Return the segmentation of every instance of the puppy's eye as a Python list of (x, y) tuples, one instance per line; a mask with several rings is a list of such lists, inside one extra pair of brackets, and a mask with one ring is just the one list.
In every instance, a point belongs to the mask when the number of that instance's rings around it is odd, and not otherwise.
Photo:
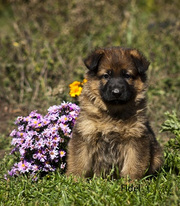
[(124, 78), (128, 79), (132, 79), (132, 75), (131, 75), (127, 73), (125, 73), (124, 76)]
[(108, 72), (103, 74), (102, 77), (105, 79), (109, 79), (111, 76), (112, 72), (109, 70)]
[(103, 73), (103, 78), (106, 79), (107, 79), (111, 76), (107, 73), (105, 73), (104, 75)]

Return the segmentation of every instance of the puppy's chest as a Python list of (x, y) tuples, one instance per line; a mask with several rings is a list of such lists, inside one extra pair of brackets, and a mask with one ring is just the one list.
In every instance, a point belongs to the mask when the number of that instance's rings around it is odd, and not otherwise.
[(89, 148), (89, 151), (92, 156), (94, 163), (96, 162), (103, 167), (103, 165), (107, 165), (111, 166), (112, 165), (116, 165), (123, 157), (123, 145), (124, 143), (122, 139), (119, 134), (120, 133), (114, 132), (110, 132), (106, 134), (104, 134), (100, 132), (99, 131), (96, 135), (96, 137), (91, 140)]

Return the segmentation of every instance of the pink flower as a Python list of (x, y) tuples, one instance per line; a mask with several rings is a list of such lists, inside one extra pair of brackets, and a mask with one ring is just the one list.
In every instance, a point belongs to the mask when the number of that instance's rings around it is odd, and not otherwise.
[(58, 151), (56, 150), (51, 150), (49, 153), (50, 157), (52, 160), (56, 158), (58, 154)]
[(65, 156), (66, 154), (66, 152), (62, 150), (60, 150), (59, 153), (61, 158)]
[(24, 159), (24, 161), (20, 161), (17, 165), (19, 171), (22, 173), (28, 172), (31, 168), (31, 165), (28, 161), (27, 163)]
[(62, 163), (60, 167), (62, 168), (60, 169), (64, 169), (66, 165), (66, 163)]

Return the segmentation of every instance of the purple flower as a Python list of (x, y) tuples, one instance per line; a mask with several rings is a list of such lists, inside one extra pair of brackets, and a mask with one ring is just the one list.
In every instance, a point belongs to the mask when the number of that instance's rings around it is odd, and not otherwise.
[(32, 163), (31, 168), (33, 171), (34, 172), (38, 171), (39, 169), (38, 165), (33, 164)]
[(59, 153), (61, 158), (65, 156), (66, 154), (66, 152), (62, 150), (60, 150)]
[(51, 106), (48, 110), (49, 113), (54, 114), (52, 113), (57, 113), (60, 108), (60, 106), (59, 106), (53, 105), (55, 106)]
[(76, 119), (79, 113), (80, 109), (77, 105), (72, 103), (64, 102), (58, 106), (54, 105), (48, 109), (48, 113), (44, 116), (43, 116), (36, 111), (32, 111), (28, 116), (24, 117), (18, 117), (15, 123), (17, 126), (17, 131), (15, 128), (11, 133), (12, 141), (11, 143), (14, 147), (11, 152), (11, 155), (16, 153), (17, 159), (17, 160), (8, 173), (11, 176), (17, 176), (23, 174), (29, 174), (34, 180), (37, 179), (36, 173), (46, 172), (46, 173), (54, 171), (59, 167), (63, 172), (67, 164), (65, 161), (67, 144), (72, 135), (72, 129), (74, 125)]
[(69, 119), (67, 115), (64, 115), (60, 117), (58, 121), (58, 122), (67, 123), (65, 122), (69, 121)]
[(57, 159), (58, 151), (53, 149), (54, 150), (50, 150), (49, 153), (51, 160), (54, 160), (56, 157)]
[(38, 158), (38, 154), (36, 153), (33, 154), (33, 159), (37, 159)]
[(30, 136), (25, 140), (25, 141), (23, 145), (21, 146), (25, 149), (31, 148), (32, 149), (33, 148), (34, 150), (33, 143), (33, 142)]
[(11, 167), (13, 168), (9, 171), (8, 172), (9, 175), (12, 176), (16, 176), (14, 175), (18, 174), (17, 169), (15, 167)]
[(23, 120), (23, 118), (24, 117), (21, 116), (17, 117), (17, 118), (15, 122), (16, 125), (19, 125)]
[(61, 169), (65, 169), (66, 163), (61, 163), (61, 167), (60, 165)]
[(24, 125), (20, 125), (19, 127), (18, 125), (18, 130), (23, 132), (24, 130)]
[(17, 165), (19, 171), (22, 173), (28, 172), (31, 168), (31, 165), (28, 161), (27, 163), (24, 159), (24, 161), (20, 161)]
[(45, 143), (45, 141), (41, 138), (40, 137), (39, 141), (36, 142), (35, 147), (35, 148), (40, 149), (44, 147)]
[(60, 123), (60, 127), (63, 132), (67, 137), (68, 135), (71, 131), (71, 130), (68, 126), (68, 125)]
[(15, 129), (10, 133), (11, 138), (12, 137), (16, 136), (17, 132)]

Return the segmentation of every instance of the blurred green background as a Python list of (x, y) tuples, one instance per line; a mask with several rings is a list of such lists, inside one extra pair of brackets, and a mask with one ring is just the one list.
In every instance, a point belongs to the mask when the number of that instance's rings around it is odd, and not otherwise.
[(151, 63), (149, 70), (148, 113), (152, 125), (159, 140), (163, 143), (166, 139), (165, 135), (159, 134), (160, 126), (165, 119), (163, 112), (176, 110), (179, 115), (180, 101), (180, 63), (179, 59), (180, 53), (180, 0), (115, 0), (71, 0), (2, 0), (0, 2), (0, 158), (9, 149), (10, 143), (9, 133), (14, 126), (13, 123), (16, 117), (26, 115), (32, 110), (37, 110), (42, 113), (45, 114), (49, 106), (60, 104), (63, 100), (68, 101), (75, 101), (69, 95), (69, 89), (68, 85), (75, 80), (82, 80), (85, 72), (85, 68), (82, 60), (89, 52), (97, 47), (120, 46), (136, 48), (140, 50), (148, 59)]

